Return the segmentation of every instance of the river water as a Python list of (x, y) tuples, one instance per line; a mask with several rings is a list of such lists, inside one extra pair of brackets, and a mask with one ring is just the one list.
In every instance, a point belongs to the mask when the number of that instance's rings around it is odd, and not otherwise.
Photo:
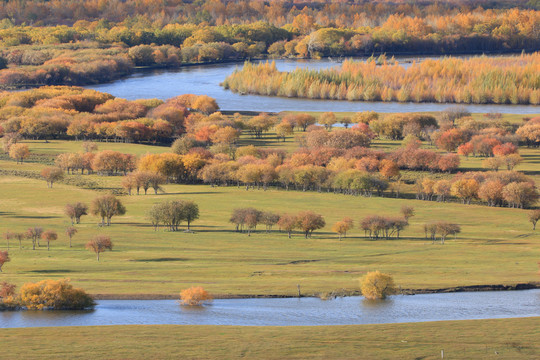
[[(115, 96), (132, 100), (140, 98), (152, 98), (167, 99), (182, 94), (190, 93), (199, 95), (204, 94), (216, 99), (221, 109), (226, 110), (268, 112), (293, 111), (322, 111), (345, 112), (373, 111), (380, 112), (406, 112), (441, 111), (447, 108), (452, 104), (428, 103), (368, 102), (355, 102), (331, 100), (317, 100), (273, 97), (254, 95), (241, 95), (225, 89), (219, 84), (238, 67), (243, 65), (236, 63), (192, 66), (170, 71), (159, 70), (138, 72), (126, 78), (104, 84), (88, 86), (90, 88), (109, 93)], [(470, 112), (479, 113), (497, 112), (504, 113), (529, 114), (540, 114), (540, 106), (512, 105), (465, 105)], [(321, 60), (296, 60), (276, 60), (276, 66), (281, 71), (291, 71), (298, 67), (316, 69), (322, 69), (340, 65), (327, 59)], [(421, 61), (422, 59), (401, 58), (400, 62), (405, 67), (410, 66), (410, 61), (415, 60)]]
[(130, 325), (174, 324), (183, 325), (232, 325), (255, 326), (303, 326), (373, 324), (497, 318), (529, 317), (540, 316), (540, 289), (512, 291), (470, 292), (393, 296), (383, 301), (369, 301), (361, 297), (347, 297), (324, 301), (317, 298), (274, 298), (214, 300), (210, 305), (195, 307), (180, 306), (175, 300), (101, 300), (93, 311), (26, 311), (0, 312), (0, 328), (66, 326)]

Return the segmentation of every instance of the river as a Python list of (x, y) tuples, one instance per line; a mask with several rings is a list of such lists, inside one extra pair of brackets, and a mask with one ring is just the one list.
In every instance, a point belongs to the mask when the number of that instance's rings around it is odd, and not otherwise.
[(540, 316), (540, 289), (533, 290), (509, 291), (468, 292), (393, 296), (383, 301), (368, 301), (361, 297), (347, 297), (324, 301), (317, 298), (268, 298), (215, 300), (209, 305), (194, 307), (180, 306), (175, 300), (101, 300), (93, 311), (26, 311), (0, 312), (0, 328), (70, 326), (175, 324), (182, 325), (232, 325), (255, 326), (306, 326), (372, 324), (501, 318), (528, 317)]
[[(87, 87), (109, 93), (115, 96), (132, 100), (140, 98), (152, 98), (167, 99), (182, 94), (190, 93), (199, 95), (204, 94), (216, 99), (222, 110), (269, 112), (292, 111), (322, 111), (345, 112), (373, 111), (380, 112), (407, 112), (442, 111), (453, 104), (427, 103), (369, 102), (355, 102), (332, 100), (317, 100), (273, 97), (254, 95), (241, 95), (225, 89), (219, 84), (238, 67), (242, 67), (241, 63), (218, 64), (184, 67), (177, 70), (158, 70), (138, 72), (126, 78), (103, 84)], [(468, 111), (476, 113), (486, 113), (491, 112), (525, 114), (540, 114), (540, 106), (514, 105), (466, 105)], [(291, 71), (298, 67), (316, 69), (322, 69), (340, 65), (327, 59), (321, 60), (295, 60), (276, 60), (276, 66), (281, 71)], [(406, 68), (413, 59), (421, 62), (422, 58), (400, 58), (400, 63)]]

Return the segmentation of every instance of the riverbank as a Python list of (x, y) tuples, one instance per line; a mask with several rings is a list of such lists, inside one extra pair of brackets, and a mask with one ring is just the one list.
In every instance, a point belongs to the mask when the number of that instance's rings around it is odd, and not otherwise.
[(527, 318), (454, 321), (373, 325), (291, 327), (192, 326), (161, 325), (157, 326), (118, 326), (0, 329), (0, 338), (2, 342), (2, 360), (19, 359), (72, 359), (75, 355), (81, 359), (170, 359), (179, 357), (193, 359), (223, 359), (227, 358), (268, 359), (349, 359), (353, 358), (372, 359), (440, 359), (443, 353), (445, 359), (490, 359), (537, 358), (540, 354), (540, 325), (540, 317)]
[[(433, 289), (429, 288), (421, 289), (400, 289), (400, 294), (405, 295), (428, 294), (466, 292), (491, 291), (516, 291), (523, 290), (540, 289), (540, 282), (531, 282), (527, 283), (508, 284), (459, 286)], [(320, 297), (320, 295), (351, 296), (361, 296), (360, 290), (345, 289), (341, 289), (331, 293), (326, 292), (303, 294), (298, 295), (282, 294), (212, 294), (214, 299), (232, 299), (283, 298), (310, 297)], [(96, 300), (173, 300), (178, 299), (179, 294), (90, 294)]]

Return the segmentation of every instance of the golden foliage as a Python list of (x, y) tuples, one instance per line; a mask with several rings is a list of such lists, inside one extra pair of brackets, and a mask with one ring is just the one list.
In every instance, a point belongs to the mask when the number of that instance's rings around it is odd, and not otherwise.
[(44, 309), (65, 310), (79, 310), (88, 308), (92, 308), (95, 304), (91, 297), (83, 290), (79, 288), (73, 288), (68, 279), (61, 280), (45, 280), (35, 283), (27, 283), (22, 286), (20, 290), (20, 299), (21, 305), (29, 309), (35, 309), (40, 310)]
[(205, 302), (212, 301), (212, 297), (203, 287), (197, 286), (199, 287), (192, 287), (181, 291), (180, 293), (181, 305), (196, 306), (201, 305)]
[(383, 299), (390, 295), (396, 294), (397, 290), (392, 277), (388, 274), (382, 273), (378, 271), (368, 272), (360, 281), (361, 292), (364, 297), (371, 300), (379, 299)]

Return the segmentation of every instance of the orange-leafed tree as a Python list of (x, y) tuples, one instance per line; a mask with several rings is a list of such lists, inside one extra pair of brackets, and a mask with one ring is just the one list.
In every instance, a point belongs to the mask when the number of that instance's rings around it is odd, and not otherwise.
[(64, 175), (64, 173), (62, 169), (58, 167), (46, 167), (41, 171), (41, 175), (46, 181), (49, 188), (53, 188), (53, 183), (63, 179)]
[(312, 235), (313, 231), (323, 228), (326, 224), (324, 219), (321, 214), (317, 214), (311, 211), (305, 211), (298, 214), (297, 219), (298, 223), (298, 227), (303, 231), (306, 239)]
[(296, 216), (295, 216), (288, 214), (282, 214), (277, 224), (281, 230), (283, 230), (287, 232), (288, 236), (288, 238), (291, 238), (292, 231), (297, 227), (298, 222)]
[(0, 251), (0, 272), (2, 272), (2, 267), (5, 263), (10, 261), (11, 260), (7, 251)]
[(108, 250), (112, 250), (113, 246), (113, 244), (109, 236), (103, 235), (97, 235), (90, 241), (86, 244), (86, 249), (87, 249), (96, 253), (98, 262), (100, 259), (100, 253), (105, 251)]
[(203, 287), (197, 286), (199, 287), (191, 287), (187, 289), (182, 290), (180, 293), (181, 304), (191, 306), (198, 306), (203, 304), (206, 302), (212, 301), (212, 297)]
[(79, 310), (92, 308), (95, 304), (92, 298), (83, 290), (72, 286), (66, 278), (61, 280), (45, 280), (35, 283), (27, 283), (22, 286), (20, 290), (20, 300), (22, 305), (29, 309), (38, 310), (46, 309), (61, 310)]

